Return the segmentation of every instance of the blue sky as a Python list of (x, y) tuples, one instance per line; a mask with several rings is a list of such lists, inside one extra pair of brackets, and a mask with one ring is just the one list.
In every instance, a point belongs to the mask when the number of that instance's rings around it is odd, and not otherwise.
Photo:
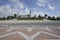
[(60, 16), (60, 0), (0, 0), (0, 17), (11, 15), (13, 15), (15, 13), (18, 15), (30, 14), (29, 13), (30, 10), (32, 14), (32, 16), (35, 15), (40, 15), (44, 16), (42, 15), (47, 14), (51, 16)]

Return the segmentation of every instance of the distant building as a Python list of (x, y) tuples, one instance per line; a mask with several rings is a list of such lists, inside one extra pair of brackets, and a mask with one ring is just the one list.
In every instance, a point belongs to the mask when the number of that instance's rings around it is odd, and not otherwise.
[(20, 15), (20, 18), (28, 18), (28, 15)]
[(20, 18), (27, 18), (31, 17), (31, 12), (30, 10), (29, 14), (25, 15), (20, 15), (16, 17)]

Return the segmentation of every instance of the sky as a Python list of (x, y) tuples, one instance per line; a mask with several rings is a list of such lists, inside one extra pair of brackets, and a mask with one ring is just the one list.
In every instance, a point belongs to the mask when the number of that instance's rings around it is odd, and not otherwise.
[(33, 15), (41, 15), (42, 15), (42, 16), (46, 14), (48, 14), (50, 16), (57, 16), (55, 17), (59, 16), (60, 18), (60, 0), (0, 0), (0, 17), (2, 17), (15, 14), (20, 15), (24, 15), (29, 14), (30, 10), (33, 17)]

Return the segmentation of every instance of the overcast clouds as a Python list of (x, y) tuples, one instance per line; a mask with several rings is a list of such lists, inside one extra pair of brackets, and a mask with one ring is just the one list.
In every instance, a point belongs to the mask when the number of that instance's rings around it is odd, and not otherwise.
[(15, 13), (19, 15), (20, 14), (28, 14), (31, 9), (32, 15), (40, 15), (38, 14), (42, 15), (47, 14), (51, 16), (60, 16), (60, 7), (59, 9), (60, 5), (60, 0), (0, 0), (0, 17), (4, 16), (13, 15)]

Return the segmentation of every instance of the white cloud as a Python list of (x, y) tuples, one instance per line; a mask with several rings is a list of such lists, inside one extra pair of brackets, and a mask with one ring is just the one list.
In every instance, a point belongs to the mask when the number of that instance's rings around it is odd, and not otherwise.
[[(0, 13), (2, 17), (5, 16), (11, 15), (15, 13), (19, 15), (20, 14), (28, 14), (29, 12), (29, 11), (28, 7), (24, 5), (25, 4), (18, 0), (10, 0), (8, 1), (13, 3), (9, 5), (4, 5), (0, 7)], [(12, 7), (13, 7), (13, 8), (12, 9)]]
[(18, 7), (22, 9), (24, 8), (24, 3), (23, 3), (19, 0), (9, 0), (7, 1), (11, 2), (13, 6)]
[(45, 16), (43, 15), (47, 14), (49, 13), (46, 11), (38, 10), (40, 9), (35, 7), (32, 9), (32, 16), (36, 15), (39, 16), (37, 15)]
[(48, 12), (40, 11), (32, 11), (32, 16), (36, 15), (37, 17), (39, 15), (44, 16), (46, 14), (50, 14)]
[(18, 3), (20, 1), (18, 0), (8, 0), (9, 2), (14, 3)]
[(0, 13), (2, 17), (5, 16), (6, 16), (10, 14), (11, 16), (12, 13), (11, 12), (12, 10), (9, 5), (5, 5), (1, 7), (0, 8)]
[(17, 5), (23, 9), (24, 7), (24, 5), (23, 4), (19, 4)]
[(39, 6), (44, 6), (52, 0), (37, 0), (36, 4)]
[(28, 13), (29, 13), (29, 9), (27, 8), (24, 10)]
[(55, 7), (50, 4), (48, 4), (48, 9), (53, 10), (55, 10)]
[(39, 6), (45, 6), (45, 4), (40, 3), (42, 4), (39, 3), (35, 3)]

